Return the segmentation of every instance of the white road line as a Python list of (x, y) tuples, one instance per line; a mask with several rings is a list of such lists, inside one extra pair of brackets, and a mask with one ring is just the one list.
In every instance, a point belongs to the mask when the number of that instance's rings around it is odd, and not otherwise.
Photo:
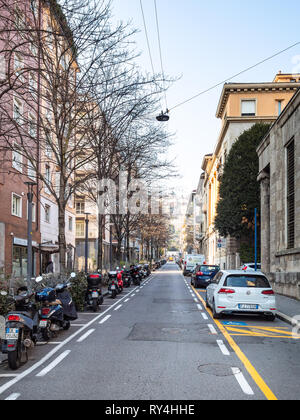
[(233, 373), (238, 382), (241, 387), (243, 391), (246, 395), (254, 395), (254, 393), (252, 389), (245, 378), (243, 374), (240, 370), (239, 368), (232, 368)]
[[(70, 342), (77, 337), (84, 331), (87, 329), (115, 307), (119, 303), (117, 302), (112, 305), (106, 310), (102, 313), (97, 316), (90, 321), (84, 326), (70, 336), (64, 341), (59, 345), (52, 350), (40, 360), (29, 368), (21, 373), (15, 378), (1, 386), (0, 387), (0, 395), (29, 375), (41, 366), (45, 364), (49, 359)], [(135, 289), (130, 293), (135, 292), (136, 288)], [(94, 314), (88, 313), (89, 316)], [(119, 302), (126, 298), (124, 297)]]
[(115, 307), (114, 311), (118, 311), (123, 305), (122, 304), (120, 305), (116, 308)]
[(202, 306), (199, 304), (197, 304), (198, 309), (201, 311), (202, 311)]
[(127, 303), (130, 299), (129, 298), (125, 300), (124, 303)]
[(77, 343), (81, 343), (82, 342), (88, 337), (96, 330), (94, 329), (90, 329), (92, 330), (87, 331), (82, 337), (77, 340)]
[(140, 291), (141, 290), (137, 290), (136, 293), (139, 293)]
[(134, 294), (130, 295), (133, 297), (136, 295)]
[(208, 316), (203, 312), (201, 314), (204, 320), (208, 320)]
[(22, 395), (18, 393), (14, 393), (9, 396), (9, 397), (4, 400), (8, 401), (14, 401), (18, 399), (18, 398)]
[(208, 323), (208, 328), (209, 328), (212, 334), (217, 335), (218, 334), (216, 330), (213, 325), (209, 324)]
[(197, 304), (198, 303), (198, 299), (196, 298), (194, 298), (194, 300)]
[(230, 354), (227, 348), (222, 340), (217, 340), (217, 343), (222, 353), (226, 356), (230, 356)]
[(18, 376), (18, 374), (0, 374), (0, 378), (13, 378)]
[(52, 370), (68, 356), (71, 352), (72, 351), (68, 350), (63, 353), (58, 357), (44, 369), (38, 374), (35, 376), (39, 377), (43, 377), (45, 376)]
[(102, 319), (99, 323), (100, 325), (106, 322), (111, 316), (112, 315), (107, 315), (106, 317)]

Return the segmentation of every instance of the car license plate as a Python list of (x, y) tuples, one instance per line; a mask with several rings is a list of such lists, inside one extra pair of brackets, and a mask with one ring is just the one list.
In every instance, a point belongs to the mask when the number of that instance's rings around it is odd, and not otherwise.
[(98, 292), (93, 292), (92, 294), (92, 298), (98, 298), (99, 296)]
[(116, 290), (116, 286), (112, 285), (114, 286), (111, 286), (111, 290)]
[(259, 306), (258, 305), (246, 304), (239, 304), (239, 309), (244, 310), (258, 310)]
[(39, 326), (42, 328), (46, 328), (48, 324), (48, 321), (44, 320), (42, 320), (41, 322), (40, 320)]
[(19, 335), (19, 329), (11, 328), (7, 328), (6, 330), (6, 334), (5, 339), (8, 340), (17, 340)]

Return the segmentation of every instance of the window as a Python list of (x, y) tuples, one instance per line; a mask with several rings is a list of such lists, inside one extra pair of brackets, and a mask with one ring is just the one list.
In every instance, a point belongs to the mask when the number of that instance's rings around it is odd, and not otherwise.
[(84, 214), (85, 212), (85, 202), (83, 201), (79, 201), (81, 202), (76, 202), (76, 214)]
[(45, 221), (46, 223), (50, 223), (51, 211), (51, 207), (49, 205), (45, 205), (44, 212), (45, 210)]
[(16, 150), (13, 150), (12, 155), (12, 167), (17, 170), (17, 171), (22, 172), (23, 168), (23, 159), (21, 153), (19, 153), (17, 149), (18, 149), (17, 145), (15, 143), (14, 148)]
[(5, 54), (0, 54), (0, 81), (2, 81), (6, 79), (6, 61), (4, 55)]
[(37, 134), (37, 124), (35, 119), (33, 118), (35, 117), (30, 116), (29, 119), (29, 131), (28, 129), (29, 134), (32, 138), (36, 138)]
[(48, 185), (52, 184), (51, 183), (51, 177), (50, 166), (48, 165), (46, 165), (45, 170), (45, 190), (46, 194), (50, 194), (50, 189), (49, 191)]
[(295, 143), (294, 138), (287, 147), (287, 241), (288, 249), (293, 249), (295, 246)]
[(15, 54), (14, 57), (14, 67), (15, 75), (21, 79), (22, 79), (23, 61), (20, 55), (19, 54)]
[(241, 105), (241, 112), (242, 116), (256, 116), (256, 100), (242, 100)]
[(271, 288), (270, 284), (266, 277), (262, 276), (253, 276), (249, 275), (239, 276), (235, 276), (229, 275), (226, 279), (224, 286), (238, 288), (261, 288), (265, 289)]
[(15, 99), (14, 101), (13, 112), (13, 117), (16, 122), (21, 125), (23, 121), (23, 107), (22, 103), (18, 100)]
[(84, 237), (85, 235), (85, 225), (84, 221), (77, 221), (76, 224), (76, 236), (79, 237)]
[(28, 160), (28, 169), (27, 174), (29, 178), (35, 181), (36, 179), (36, 172), (32, 163)]
[(278, 115), (281, 115), (282, 111), (283, 100), (277, 100), (278, 110)]
[(12, 197), (12, 215), (17, 217), (22, 218), (22, 198), (19, 196), (15, 194), (13, 194)]
[(72, 232), (73, 230), (73, 218), (71, 217), (69, 217), (69, 231)]
[(29, 77), (29, 82), (30, 92), (35, 98), (37, 94), (37, 82), (35, 76), (32, 74), (30, 74)]

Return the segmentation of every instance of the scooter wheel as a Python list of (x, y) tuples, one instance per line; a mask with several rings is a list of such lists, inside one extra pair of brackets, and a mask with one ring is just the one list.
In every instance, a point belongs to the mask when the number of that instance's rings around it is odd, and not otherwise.
[(9, 352), (8, 355), (8, 364), (10, 369), (13, 370), (17, 370), (19, 369), (21, 364), (21, 359), (20, 350), (19, 348), (12, 352)]
[(50, 341), (51, 337), (51, 333), (49, 329), (50, 328), (46, 328), (42, 330), (42, 334), (43, 340), (47, 342)]
[(64, 325), (63, 330), (68, 331), (69, 330), (71, 326), (70, 322), (67, 322), (65, 326)]

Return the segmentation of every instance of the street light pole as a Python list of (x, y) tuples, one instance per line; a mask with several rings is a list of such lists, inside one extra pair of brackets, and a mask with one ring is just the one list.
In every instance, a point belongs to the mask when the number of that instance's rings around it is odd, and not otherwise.
[(86, 217), (85, 220), (85, 273), (88, 274), (88, 262), (89, 240), (89, 218), (90, 213), (84, 213)]
[(27, 195), (28, 203), (28, 214), (27, 235), (27, 283), (29, 287), (31, 280), (31, 279), (33, 275), (33, 259), (32, 238), (32, 225), (33, 195), (33, 187), (37, 185), (35, 182), (25, 182), (24, 184), (28, 186), (28, 191)]
[(113, 269), (112, 265), (113, 263), (113, 257), (112, 240), (112, 235), (113, 237), (112, 233), (113, 223), (110, 223), (110, 250), (110, 268), (111, 272)]

